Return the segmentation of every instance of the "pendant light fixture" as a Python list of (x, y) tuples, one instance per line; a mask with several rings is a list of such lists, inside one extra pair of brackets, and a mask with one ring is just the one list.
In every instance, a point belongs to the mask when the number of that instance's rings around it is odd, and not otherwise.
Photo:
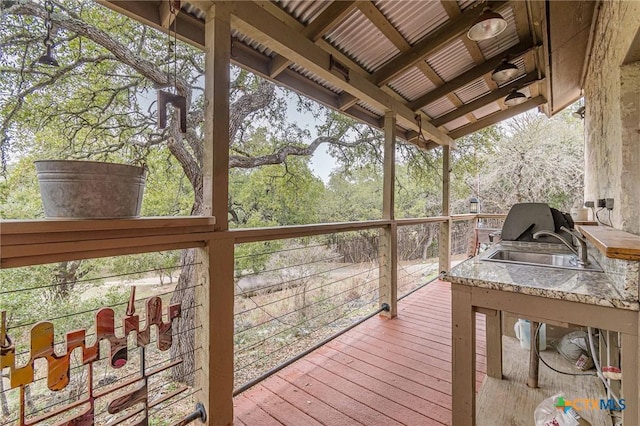
[(474, 22), (466, 34), (468, 38), (474, 41), (480, 41), (489, 39), (498, 35), (506, 29), (507, 25), (507, 21), (499, 14), (492, 11), (489, 7), (485, 7), (482, 13)]
[(504, 104), (508, 106), (514, 106), (518, 105), (527, 101), (527, 96), (522, 93), (518, 91), (514, 88), (509, 95), (506, 96), (504, 100)]
[(502, 83), (510, 80), (516, 77), (520, 72), (519, 68), (515, 65), (507, 61), (506, 57), (495, 69), (492, 73), (491, 77), (494, 81), (498, 83)]
[(38, 59), (38, 63), (49, 66), (60, 67), (58, 62), (53, 55), (52, 47), (53, 43), (51, 39), (52, 27), (51, 14), (53, 11), (53, 4), (51, 0), (46, 0), (45, 3), (46, 16), (45, 20), (46, 34), (44, 41), (44, 43), (46, 50), (45, 54)]

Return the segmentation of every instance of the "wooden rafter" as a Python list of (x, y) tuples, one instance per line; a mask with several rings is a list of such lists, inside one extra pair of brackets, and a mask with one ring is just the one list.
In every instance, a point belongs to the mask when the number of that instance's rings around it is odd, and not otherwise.
[(529, 100), (521, 104), (493, 114), (478, 120), (476, 123), (472, 123), (457, 129), (448, 134), (454, 139), (457, 139), (509, 118), (522, 113), (547, 102), (545, 98), (541, 96)]
[[(463, 13), (460, 17), (452, 21), (440, 29), (432, 33), (427, 35), (417, 42), (408, 50), (398, 55), (372, 74), (372, 79), (376, 85), (382, 86), (390, 81), (431, 54), (441, 49), (465, 33), (481, 12), (480, 8), (471, 8)], [(495, 5), (498, 6), (506, 2), (496, 2)]]
[(532, 72), (494, 91), (459, 108), (433, 120), (431, 123), (438, 127), (470, 113), (491, 103), (500, 100), (509, 94), (512, 89), (520, 89), (538, 81), (536, 72)]
[[(303, 36), (315, 42), (325, 34), (330, 31), (338, 25), (344, 17), (348, 15), (354, 8), (357, 2), (353, 1), (334, 1), (301, 32)], [(272, 60), (270, 66), (270, 76), (275, 77), (293, 62), (285, 58), (280, 55), (276, 55)]]
[[(418, 128), (415, 113), (404, 104), (382, 90), (371, 82), (367, 77), (351, 71), (350, 67), (344, 65), (348, 71), (346, 76), (332, 71), (330, 55), (307, 38), (300, 37), (300, 34), (273, 16), (264, 12), (256, 4), (249, 2), (235, 2), (233, 6), (232, 24), (235, 29), (306, 68), (323, 79), (369, 104), (382, 110), (395, 110), (401, 126), (414, 130)], [(424, 131), (431, 138), (441, 144), (448, 144), (452, 142), (446, 134), (428, 123), (428, 118), (423, 115), (422, 126)]]
[[(382, 32), (384, 36), (392, 42), (400, 52), (405, 52), (411, 49), (411, 46), (402, 35), (372, 2), (368, 1), (360, 1), (357, 6), (363, 14)], [(434, 85), (439, 86), (444, 84), (444, 80), (424, 61), (419, 61), (416, 66)], [(457, 107), (463, 106), (463, 102), (453, 93), (449, 93), (446, 97)], [(469, 116), (470, 121), (475, 121), (475, 117)]]
[(531, 42), (523, 42), (511, 48), (501, 55), (496, 56), (451, 80), (443, 85), (411, 102), (407, 105), (413, 110), (417, 110), (435, 101), (451, 92), (459, 89), (477, 79), (493, 71), (500, 63), (505, 56), (514, 57), (521, 56), (530, 50), (533, 46)]

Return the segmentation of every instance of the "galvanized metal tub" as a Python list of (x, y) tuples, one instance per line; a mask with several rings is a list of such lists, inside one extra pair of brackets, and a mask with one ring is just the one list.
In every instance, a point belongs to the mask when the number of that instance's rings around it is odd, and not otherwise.
[(80, 219), (134, 218), (139, 217), (141, 208), (146, 178), (146, 171), (144, 167), (121, 164), (89, 161), (59, 160), (35, 161), (42, 200), (45, 212), (45, 217), (49, 219)]

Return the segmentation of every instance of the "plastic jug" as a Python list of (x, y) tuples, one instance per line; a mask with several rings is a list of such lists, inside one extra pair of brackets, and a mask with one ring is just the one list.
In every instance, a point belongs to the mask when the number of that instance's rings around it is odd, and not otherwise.
[[(530, 350), (530, 333), (531, 325), (529, 321), (524, 319), (518, 319), (514, 326), (514, 330), (516, 337), (520, 340), (520, 345), (523, 349)], [(546, 324), (542, 323), (539, 332), (539, 350), (542, 351), (546, 350)]]

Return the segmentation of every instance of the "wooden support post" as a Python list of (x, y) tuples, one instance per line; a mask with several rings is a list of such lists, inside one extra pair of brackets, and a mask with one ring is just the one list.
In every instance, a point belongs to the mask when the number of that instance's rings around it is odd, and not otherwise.
[(502, 328), (501, 311), (493, 310), (493, 311), (485, 313), (486, 319), (486, 348), (487, 370), (487, 375), (492, 378), (503, 379), (502, 362)]
[[(380, 245), (379, 298), (381, 306), (384, 302), (389, 305), (390, 310), (382, 314), (393, 319), (397, 314), (397, 265), (398, 261), (397, 238), (397, 225), (393, 222), (381, 231)], [(395, 220), (395, 160), (396, 138), (396, 118), (394, 112), (389, 111), (385, 115), (384, 128), (385, 132), (383, 182), (383, 219)]]
[(622, 395), (617, 395), (624, 399), (626, 407), (622, 412), (623, 425), (640, 425), (640, 378), (639, 357), (640, 349), (638, 335), (621, 333), (621, 369), (623, 377), (621, 385)]
[[(605, 335), (606, 341), (606, 345), (604, 345), (606, 356), (600, 358), (602, 364), (604, 364), (604, 360), (607, 360), (606, 365), (609, 366), (620, 367), (620, 344), (619, 333), (610, 331), (601, 330), (600, 336)], [(615, 394), (619, 396), (621, 388), (620, 386), (620, 382), (616, 380), (610, 380), (610, 387)]]
[(448, 217), (447, 221), (440, 224), (439, 241), (439, 272), (448, 272), (451, 266), (451, 230), (452, 224), (450, 216), (450, 146), (443, 146), (443, 166), (442, 174), (443, 178), (442, 197), (442, 215)]
[(456, 426), (475, 426), (476, 382), (476, 344), (475, 333), (476, 323), (475, 319), (476, 315), (471, 302), (471, 288), (463, 285), (452, 284), (452, 354), (453, 368), (452, 398), (454, 404), (452, 424)]
[[(234, 240), (230, 238), (209, 240), (206, 248), (200, 250), (198, 257), (202, 263), (199, 267), (199, 276), (204, 284), (196, 295), (199, 307), (196, 311), (196, 321), (202, 327), (196, 329), (196, 340), (203, 346), (197, 359), (196, 369), (202, 368), (202, 372), (196, 374), (198, 393), (198, 401), (204, 404), (207, 414), (207, 425), (233, 425), (234, 345), (233, 339), (234, 329), (234, 287), (233, 283), (234, 263)], [(203, 173), (203, 196), (204, 214), (216, 216), (215, 231), (228, 231), (228, 176), (229, 154), (229, 97), (231, 36), (230, 27), (230, 5), (225, 2), (215, 2), (205, 14), (205, 127)]]
[(527, 383), (528, 387), (533, 388), (538, 388), (539, 366), (539, 360), (536, 353), (536, 350), (539, 346), (539, 336), (536, 331), (540, 323), (534, 321), (530, 321), (530, 351), (529, 370), (529, 374)]

